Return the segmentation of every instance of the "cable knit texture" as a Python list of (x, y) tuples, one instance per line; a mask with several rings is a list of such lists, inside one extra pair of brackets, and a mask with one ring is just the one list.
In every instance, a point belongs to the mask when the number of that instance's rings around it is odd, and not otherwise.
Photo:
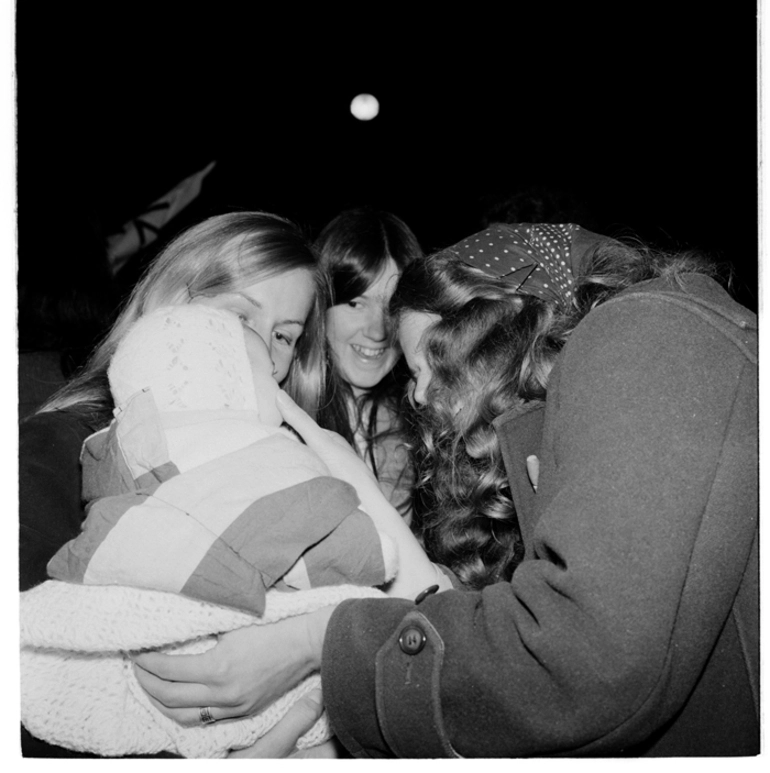
[[(42, 740), (74, 750), (109, 756), (170, 752), (193, 758), (224, 758), (228, 750), (250, 747), (282, 718), (295, 701), (321, 683), (318, 673), (310, 676), (261, 713), (252, 717), (189, 728), (182, 727), (155, 709), (137, 681), (127, 651), (157, 648), (176, 655), (202, 652), (215, 646), (217, 634), (250, 625), (258, 625), (313, 611), (349, 598), (383, 597), (381, 590), (349, 585), (319, 588), (293, 593), (268, 591), (265, 612), (261, 617), (169, 593), (119, 586), (83, 586), (51, 580), (21, 594), (21, 719), (30, 732)], [(310, 748), (331, 738), (326, 714), (298, 741), (298, 749)]]

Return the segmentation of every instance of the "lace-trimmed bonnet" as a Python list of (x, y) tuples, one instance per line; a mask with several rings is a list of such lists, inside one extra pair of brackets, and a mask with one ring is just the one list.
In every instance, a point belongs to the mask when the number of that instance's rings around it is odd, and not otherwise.
[(206, 410), (259, 410), (250, 363), (247, 354), (242, 325), (236, 314), (201, 304), (187, 304), (158, 309), (140, 318), (120, 343), (112, 359), (108, 372), (109, 381), (116, 407), (120, 407), (137, 392), (150, 388), (159, 411)]

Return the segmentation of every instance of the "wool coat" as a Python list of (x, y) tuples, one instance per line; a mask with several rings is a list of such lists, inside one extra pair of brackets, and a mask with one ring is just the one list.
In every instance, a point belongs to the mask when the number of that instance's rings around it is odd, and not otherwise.
[[(333, 730), (355, 756), (449, 757), (754, 755), (759, 752), (757, 319), (707, 276), (687, 275), (681, 284), (658, 279), (638, 284), (590, 312), (573, 331), (551, 375), (546, 403), (502, 415), (495, 423), (526, 548), (525, 558), (510, 579), (478, 591), (456, 589), (410, 601), (393, 599), (345, 601), (333, 612), (325, 639), (322, 666), (324, 696)], [(541, 460), (536, 494), (526, 474), (526, 457), (532, 453)]]

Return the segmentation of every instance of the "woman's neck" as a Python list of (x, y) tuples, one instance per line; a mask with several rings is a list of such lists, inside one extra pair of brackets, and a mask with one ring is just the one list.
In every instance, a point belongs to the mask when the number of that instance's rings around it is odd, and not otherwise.
[(361, 426), (365, 422), (371, 407), (370, 403), (365, 398), (370, 393), (366, 390), (351, 388), (351, 393), (346, 400), (346, 405), (350, 426), (355, 430)]
[(350, 387), (353, 397), (357, 400), (362, 397), (370, 393), (372, 390), (357, 387), (350, 385)]

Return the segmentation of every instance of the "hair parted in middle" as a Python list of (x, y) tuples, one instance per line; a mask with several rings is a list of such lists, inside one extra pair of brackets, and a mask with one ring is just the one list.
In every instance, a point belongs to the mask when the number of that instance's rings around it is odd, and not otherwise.
[[(314, 244), (331, 286), (330, 306), (345, 304), (362, 295), (378, 278), (385, 269), (389, 260), (393, 260), (400, 271), (423, 255), (419, 242), (405, 222), (392, 213), (369, 207), (360, 207), (343, 211), (324, 227)], [(377, 471), (373, 448), (379, 438), (377, 429), (382, 410), (390, 411), (395, 420), (408, 376), (400, 357), (393, 370), (385, 376), (381, 382), (360, 398), (357, 405), (357, 421), (366, 439), (367, 453), (376, 475)], [(356, 404), (351, 388), (341, 377), (333, 362), (328, 361), (326, 401), (319, 411), (319, 424), (343, 436), (353, 445), (356, 427), (350, 424), (350, 405)]]

